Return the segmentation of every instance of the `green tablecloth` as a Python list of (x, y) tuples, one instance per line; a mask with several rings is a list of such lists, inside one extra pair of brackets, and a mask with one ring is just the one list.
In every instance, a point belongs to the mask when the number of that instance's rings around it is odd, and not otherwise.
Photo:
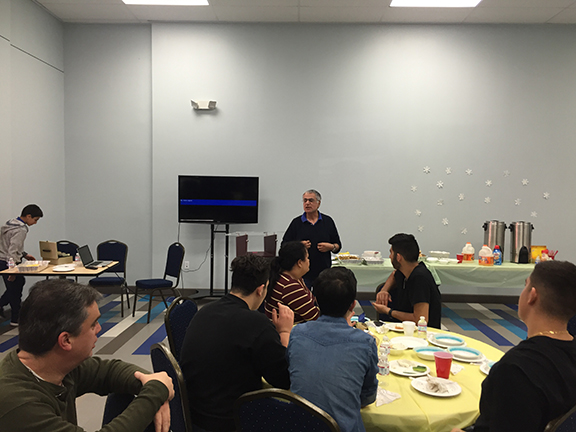
[[(437, 284), (455, 286), (471, 286), (497, 288), (520, 288), (524, 286), (525, 280), (530, 274), (534, 268), (534, 264), (524, 264), (504, 263), (500, 266), (481, 266), (476, 263), (472, 264), (458, 264), (454, 263), (448, 264), (431, 263), (425, 262), (431, 272)], [(359, 286), (376, 286), (385, 281), (393, 270), (390, 259), (385, 259), (383, 264), (364, 265), (356, 264), (346, 264), (345, 266), (353, 271), (357, 279)]]

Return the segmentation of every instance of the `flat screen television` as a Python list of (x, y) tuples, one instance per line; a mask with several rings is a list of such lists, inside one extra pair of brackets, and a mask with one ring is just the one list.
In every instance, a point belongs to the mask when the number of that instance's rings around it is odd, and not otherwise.
[(210, 223), (241, 224), (258, 223), (259, 177), (208, 176), (200, 176), (178, 175), (178, 217), (180, 223)]

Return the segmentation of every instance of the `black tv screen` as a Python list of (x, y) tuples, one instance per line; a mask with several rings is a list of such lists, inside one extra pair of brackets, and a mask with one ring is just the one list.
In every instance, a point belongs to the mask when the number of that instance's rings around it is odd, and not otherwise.
[(179, 222), (202, 223), (235, 223), (239, 224), (258, 223), (259, 177), (200, 176), (178, 175), (178, 198), (179, 202), (178, 211)]

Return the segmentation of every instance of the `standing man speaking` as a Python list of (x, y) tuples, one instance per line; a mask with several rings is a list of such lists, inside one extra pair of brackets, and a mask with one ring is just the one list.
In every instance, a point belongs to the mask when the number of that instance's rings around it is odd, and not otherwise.
[(309, 189), (303, 195), (303, 205), (304, 213), (292, 220), (282, 239), (282, 245), (287, 242), (292, 241), (301, 241), (308, 249), (310, 264), (310, 270), (303, 278), (306, 285), (310, 288), (322, 270), (331, 267), (331, 253), (336, 253), (341, 250), (341, 241), (334, 220), (329, 216), (318, 211), (321, 203), (321, 194), (313, 189)]

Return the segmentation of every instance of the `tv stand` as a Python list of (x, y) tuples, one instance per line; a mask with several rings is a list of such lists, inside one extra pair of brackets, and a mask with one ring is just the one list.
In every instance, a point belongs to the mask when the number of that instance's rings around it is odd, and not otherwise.
[(211, 223), (211, 236), (210, 259), (210, 297), (214, 297), (214, 242), (216, 234), (225, 234), (225, 266), (224, 289), (224, 295), (228, 295), (228, 273), (229, 251), (229, 224), (225, 224), (225, 230), (216, 230), (216, 225)]

